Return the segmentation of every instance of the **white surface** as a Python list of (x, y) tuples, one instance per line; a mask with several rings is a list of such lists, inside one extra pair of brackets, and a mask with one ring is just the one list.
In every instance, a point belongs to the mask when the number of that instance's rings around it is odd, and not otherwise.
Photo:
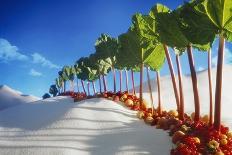
[[(224, 73), (223, 80), (222, 102), (222, 121), (226, 124), (232, 129), (232, 65), (226, 65), (224, 66), (223, 75)], [(208, 72), (209, 71), (205, 70), (200, 72), (197, 75), (198, 81), (198, 85), (200, 100), (201, 111), (201, 115), (210, 113), (209, 112), (209, 99)], [(161, 78), (161, 85), (162, 101), (162, 105), (164, 109), (176, 109), (176, 105), (174, 93), (172, 85), (171, 77), (170, 76), (166, 76)], [(183, 76), (184, 99), (185, 101), (185, 111), (188, 113), (194, 112), (194, 101), (193, 94), (191, 77), (189, 76)], [(157, 97), (156, 80), (153, 79), (152, 82), (153, 94), (155, 106), (157, 106)], [(213, 101), (215, 100), (214, 96), (215, 92), (216, 67), (212, 69), (213, 89)], [(144, 98), (148, 101), (150, 101), (150, 96), (148, 92), (148, 86), (146, 82), (145, 81), (143, 90), (144, 92)], [(136, 87), (136, 91), (139, 92), (139, 87)], [(178, 83), (178, 76), (177, 79), (177, 85)]]
[(168, 133), (148, 126), (142, 121), (138, 120), (135, 115), (135, 112), (127, 109), (121, 105), (105, 99), (92, 99), (80, 102), (81, 103), (74, 103), (72, 98), (67, 97), (57, 97), (35, 102), (34, 104), (25, 104), (13, 107), (0, 112), (0, 155), (76, 155), (89, 154), (100, 155), (123, 154), (139, 154), (168, 155), (172, 146)]
[(0, 88), (0, 110), (2, 110), (6, 108), (20, 104), (33, 102), (37, 100), (39, 100), (40, 99), (34, 96), (28, 95), (23, 95), (21, 92), (14, 90), (11, 88), (5, 85), (1, 85)]
[[(89, 154), (100, 155), (123, 154), (141, 154), (166, 155), (170, 154), (170, 149), (172, 148), (172, 144), (167, 132), (146, 126), (143, 121), (139, 121), (135, 116), (135, 112), (131, 111), (120, 105), (108, 100), (102, 99), (92, 99), (83, 101), (79, 103), (74, 103), (72, 98), (67, 97), (58, 97), (34, 102), (34, 104), (24, 104), (0, 111), (0, 155), (76, 155)], [(224, 71), (222, 119), (232, 129), (232, 117), (231, 113), (232, 105), (232, 86), (230, 81), (232, 80), (232, 66), (225, 66)], [(175, 100), (170, 77), (161, 77), (163, 105), (164, 109), (171, 109), (175, 108)], [(207, 70), (198, 74), (198, 78), (202, 113), (208, 113), (209, 102), (208, 93), (208, 81)], [(191, 78), (187, 75), (184, 79), (185, 111), (192, 113), (194, 109)], [(213, 81), (215, 81), (215, 69), (213, 69)], [(157, 93), (154, 89), (155, 102), (157, 98)], [(145, 98), (149, 99), (149, 94), (145, 92)], [(155, 85), (155, 79), (151, 84)], [(147, 90), (145, 85), (145, 90)]]

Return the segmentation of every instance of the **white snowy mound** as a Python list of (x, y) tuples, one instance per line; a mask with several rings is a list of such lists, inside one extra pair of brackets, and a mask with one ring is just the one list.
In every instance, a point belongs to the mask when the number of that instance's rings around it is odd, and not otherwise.
[[(224, 66), (223, 75), (224, 73), (223, 80), (222, 102), (222, 121), (232, 128), (232, 117), (231, 113), (232, 107), (232, 65), (226, 65)], [(201, 110), (201, 114), (208, 114), (209, 110), (209, 97), (208, 72), (209, 71), (205, 70), (204, 71), (198, 72), (197, 76), (198, 80), (198, 85), (200, 100)], [(165, 109), (176, 109), (175, 99), (171, 78), (170, 76), (165, 76), (161, 78), (161, 84), (162, 104), (164, 108)], [(185, 111), (189, 113), (194, 112), (194, 101), (193, 94), (191, 77), (189, 76), (183, 76), (184, 99), (185, 101)], [(156, 80), (153, 79), (152, 82), (153, 94), (155, 106), (157, 106), (157, 91)], [(213, 100), (215, 99), (214, 96), (215, 92), (216, 68), (213, 68), (212, 71), (213, 96)], [(146, 98), (146, 100), (150, 101), (150, 96), (148, 92), (148, 86), (147, 82), (145, 83), (144, 84), (144, 98)], [(139, 92), (139, 87), (136, 87), (136, 91)], [(178, 76), (177, 79), (176, 77), (178, 84)]]
[(136, 112), (127, 109), (121, 105), (105, 99), (90, 99), (75, 104), (72, 99), (68, 97), (56, 97), (35, 102), (35, 104), (25, 104), (10, 108), (0, 112), (0, 154), (3, 155), (74, 155), (90, 154), (99, 155), (124, 154), (139, 154), (168, 155), (172, 147), (171, 140), (167, 132), (147, 126), (144, 122), (136, 118)]
[(0, 110), (13, 106), (24, 103), (34, 102), (35, 101), (40, 99), (34, 96), (28, 95), (23, 95), (21, 92), (14, 90), (11, 88), (5, 85), (1, 85), (0, 88)]

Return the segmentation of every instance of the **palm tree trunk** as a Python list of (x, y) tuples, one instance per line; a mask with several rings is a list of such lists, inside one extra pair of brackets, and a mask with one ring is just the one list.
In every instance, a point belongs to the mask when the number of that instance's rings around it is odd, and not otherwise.
[(64, 90), (64, 81), (62, 81), (62, 88), (61, 89), (63, 90), (61, 90), (63, 94)]
[(120, 92), (122, 92), (122, 71), (121, 70), (119, 71), (120, 75)]
[(77, 78), (77, 89), (78, 93), (80, 93), (79, 86), (79, 80)]
[(74, 81), (70, 80), (70, 92), (74, 92), (74, 89), (73, 82)]
[(95, 83), (96, 82), (92, 81), (92, 84), (94, 95), (96, 94)]
[(156, 71), (157, 82), (158, 94), (158, 114), (161, 115), (162, 115), (162, 103), (161, 90), (160, 75), (159, 71)]
[(213, 123), (213, 101), (212, 88), (212, 84), (211, 69), (211, 48), (208, 52), (208, 76), (209, 80), (208, 78), (209, 82), (209, 91), (210, 103), (209, 118), (209, 125), (211, 126)]
[(74, 81), (70, 80), (70, 84), (71, 88), (70, 86), (71, 90), (69, 91), (73, 92), (74, 90), (73, 86), (73, 82)]
[(90, 96), (90, 85), (89, 87), (90, 83), (88, 81), (87, 84), (88, 96)]
[(103, 79), (104, 88), (104, 92), (108, 91), (107, 90), (107, 87), (106, 82), (105, 75), (102, 75)]
[(100, 93), (102, 93), (102, 91), (101, 80), (101, 76), (99, 74), (99, 85)]
[(134, 73), (132, 69), (131, 70), (131, 74), (132, 82), (132, 86), (133, 94), (136, 95), (135, 86), (134, 77)]
[(125, 70), (126, 82), (126, 89), (129, 94), (128, 81), (128, 74), (127, 70)]
[(116, 75), (114, 67), (112, 67), (113, 78), (114, 82), (114, 93), (116, 93)]
[(84, 81), (82, 79), (81, 81), (82, 87), (85, 94), (87, 95), (86, 92), (84, 85)]
[(66, 91), (66, 81), (64, 81), (64, 94)]
[(194, 96), (195, 110), (195, 114), (194, 121), (197, 121), (195, 122), (199, 121), (200, 117), (200, 103), (198, 89), (197, 77), (196, 72), (194, 65), (193, 55), (192, 53), (192, 49), (191, 45), (188, 45), (187, 47), (187, 51), (188, 57), (190, 68), (192, 81), (193, 91)]
[(58, 95), (59, 95), (61, 90), (59, 89), (62, 89), (58, 87)]
[(179, 107), (179, 118), (180, 120), (184, 120), (184, 104), (185, 106), (184, 101), (183, 87), (182, 76), (182, 71), (180, 62), (179, 57), (179, 55), (176, 55), (176, 60), (178, 72), (179, 86), (180, 101), (179, 99), (180, 102)]
[(215, 100), (215, 105), (214, 112), (215, 110), (214, 117), (214, 126), (216, 130), (220, 131), (221, 125), (221, 103), (222, 89), (223, 71), (224, 54), (225, 38), (221, 35), (220, 34), (219, 42), (218, 55), (217, 66), (216, 83)]
[(152, 108), (152, 115), (154, 112), (154, 105), (152, 104), (154, 104), (153, 100), (153, 96), (152, 91), (150, 78), (149, 69), (150, 68), (146, 67), (147, 73), (148, 85), (149, 89), (150, 97)]
[(167, 60), (171, 76), (173, 88), (175, 96), (177, 108), (178, 112), (179, 110), (179, 104), (180, 104), (178, 91), (177, 88), (176, 80), (174, 71), (172, 62), (168, 49), (167, 45), (164, 44), (163, 46), (164, 46), (165, 53)]
[(142, 106), (143, 98), (143, 72), (144, 64), (142, 63), (140, 67), (140, 108)]

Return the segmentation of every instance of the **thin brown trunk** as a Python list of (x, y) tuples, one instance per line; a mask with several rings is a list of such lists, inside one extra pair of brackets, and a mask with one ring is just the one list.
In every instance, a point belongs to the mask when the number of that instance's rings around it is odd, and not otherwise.
[(62, 90), (61, 90), (63, 94), (64, 92), (64, 81), (62, 81)]
[(177, 108), (178, 112), (179, 110), (179, 104), (180, 104), (178, 91), (177, 88), (176, 80), (174, 71), (172, 62), (168, 49), (167, 45), (164, 44), (163, 46), (164, 46), (165, 53), (167, 60), (171, 76), (173, 88), (175, 96)]
[(217, 66), (216, 83), (215, 100), (215, 105), (214, 112), (215, 110), (214, 117), (214, 126), (216, 130), (220, 131), (221, 125), (221, 105), (222, 89), (223, 71), (224, 52), (225, 40), (223, 36), (221, 35), (220, 35), (219, 42), (218, 55)]
[(208, 53), (208, 76), (209, 80), (208, 78), (209, 82), (209, 95), (210, 103), (209, 118), (209, 125), (211, 126), (213, 123), (213, 101), (212, 88), (212, 84), (211, 69), (211, 50), (209, 50)]
[(200, 103), (199, 99), (198, 86), (197, 80), (196, 69), (195, 71), (193, 56), (192, 52), (192, 48), (189, 44), (187, 47), (187, 51), (188, 57), (190, 68), (192, 81), (193, 91), (194, 96), (195, 110), (195, 114), (194, 121), (197, 121), (195, 122), (199, 121), (200, 117)]
[(116, 75), (114, 67), (112, 67), (113, 76), (114, 84), (114, 93), (116, 93)]
[(156, 71), (157, 82), (158, 94), (158, 114), (161, 115), (162, 115), (162, 104), (161, 91), (160, 76), (160, 75), (159, 71)]
[(64, 94), (66, 91), (66, 81), (64, 81)]
[(70, 92), (74, 92), (74, 83), (71, 79), (70, 82)]
[(90, 85), (89, 87), (90, 83), (88, 81), (87, 84), (88, 96), (90, 96)]
[(152, 92), (151, 83), (149, 71), (149, 68), (147, 67), (146, 66), (147, 73), (148, 85), (150, 96), (151, 103), (152, 107), (152, 115), (154, 112), (154, 106), (153, 103), (154, 105)]
[(69, 86), (70, 84), (69, 88), (70, 90), (68, 91), (72, 92), (72, 82), (73, 81), (69, 80)]
[(79, 80), (77, 78), (77, 88), (78, 94), (80, 92), (79, 87)]
[(81, 81), (82, 87), (85, 94), (87, 95), (86, 92), (84, 85), (84, 81), (82, 79)]
[(131, 68), (131, 72), (132, 84), (133, 94), (136, 95), (135, 86), (134, 77), (134, 73), (132, 69)]
[(120, 75), (120, 92), (122, 92), (122, 71), (121, 70), (119, 71)]
[(102, 93), (102, 91), (101, 80), (101, 76), (99, 74), (99, 85), (100, 93)]
[(126, 82), (126, 89), (129, 94), (128, 81), (128, 74), (127, 70), (125, 70)]
[(183, 89), (182, 74), (181, 63), (180, 65), (179, 55), (176, 55), (176, 60), (178, 72), (179, 84), (179, 90), (180, 98), (179, 102), (180, 100), (179, 111), (179, 118), (180, 120), (184, 120), (184, 98)]
[(96, 94), (95, 83), (94, 81), (91, 82), (92, 84), (94, 95)]
[(107, 90), (107, 86), (106, 82), (105, 75), (102, 75), (103, 79), (104, 88), (104, 92), (108, 91)]
[(144, 65), (142, 64), (141, 63), (140, 70), (140, 108), (142, 106), (143, 98), (143, 69)]

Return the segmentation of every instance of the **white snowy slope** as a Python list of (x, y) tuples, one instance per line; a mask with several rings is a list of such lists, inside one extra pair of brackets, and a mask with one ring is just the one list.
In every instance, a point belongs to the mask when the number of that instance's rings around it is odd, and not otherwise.
[(144, 122), (136, 118), (136, 112), (129, 110), (121, 105), (105, 99), (90, 99), (78, 103), (74, 103), (72, 98), (66, 97), (56, 97), (49, 99), (38, 101), (33, 104), (24, 104), (10, 108), (0, 112), (0, 154), (3, 155), (83, 155), (87, 154), (100, 155), (123, 154), (139, 154), (168, 155), (172, 146), (170, 138), (167, 132), (147, 126)]
[[(171, 140), (167, 132), (147, 126), (143, 121), (139, 120), (135, 117), (136, 112), (129, 110), (121, 105), (105, 99), (92, 99), (83, 101), (78, 103), (74, 103), (72, 98), (68, 97), (56, 97), (52, 98), (33, 102), (33, 104), (23, 104), (0, 111), (0, 155), (76, 155), (89, 154), (100, 155), (123, 154), (139, 154), (168, 155), (172, 146)], [(232, 66), (224, 66), (224, 72), (222, 116), (222, 121), (232, 129), (232, 117), (231, 113), (232, 105), (232, 86), (230, 81), (232, 80)], [(209, 109), (208, 80), (207, 71), (203, 71), (198, 74), (198, 85), (200, 93), (201, 109), (201, 114), (207, 114)], [(170, 77), (166, 76), (161, 78), (163, 105), (164, 109), (175, 109), (175, 100)], [(194, 101), (192, 91), (192, 85), (190, 76), (183, 76), (185, 104), (185, 110), (190, 113), (194, 111)], [(145, 83), (144, 95), (149, 101), (149, 96), (147, 86)], [(157, 90), (155, 88), (153, 94), (155, 99), (155, 104), (157, 104)], [(213, 69), (213, 84), (215, 84), (215, 69)], [(154, 89), (155, 87), (155, 79), (152, 82)], [(12, 100), (12, 103), (17, 102), (17, 100)]]
[[(232, 109), (232, 65), (226, 65), (224, 66), (223, 75), (224, 73), (223, 80), (222, 102), (222, 121), (232, 128), (232, 117), (231, 113)], [(209, 110), (209, 97), (208, 72), (209, 71), (205, 70), (204, 71), (198, 72), (197, 76), (198, 80), (198, 85), (200, 100), (201, 110), (201, 114), (208, 114)], [(176, 109), (175, 99), (171, 78), (170, 76), (165, 76), (161, 78), (161, 84), (162, 102), (164, 109)], [(191, 77), (189, 76), (183, 76), (184, 99), (185, 101), (185, 111), (189, 113), (194, 112), (194, 101), (193, 94)], [(153, 96), (155, 101), (154, 102), (155, 106), (157, 106), (157, 97), (156, 80), (152, 79)], [(213, 99), (214, 101), (215, 88), (216, 72), (216, 68), (212, 69), (213, 91)], [(146, 100), (150, 101), (150, 96), (148, 92), (148, 87), (147, 82), (145, 82), (143, 92), (144, 90), (144, 96)], [(139, 92), (139, 87), (136, 87), (136, 91)], [(178, 82), (178, 76), (177, 79), (177, 84)]]
[(24, 95), (20, 92), (13, 89), (5, 85), (0, 85), (0, 110), (13, 106), (20, 104), (33, 102), (37, 100), (39, 100), (39, 98), (34, 96), (28, 95)]

